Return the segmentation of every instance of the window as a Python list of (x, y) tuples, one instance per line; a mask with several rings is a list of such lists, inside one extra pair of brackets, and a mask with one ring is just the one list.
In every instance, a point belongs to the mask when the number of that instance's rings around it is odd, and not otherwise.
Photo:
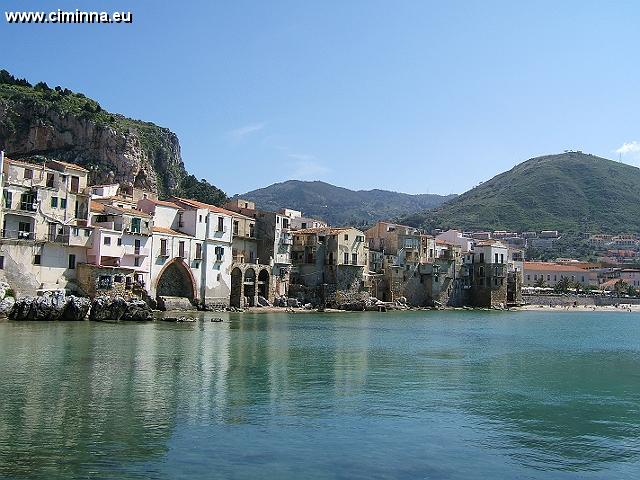
[(357, 253), (352, 253), (352, 263), (353, 265), (357, 265), (358, 264), (357, 257)]
[[(233, 226), (233, 233), (234, 235), (238, 235), (239, 229), (239, 221), (235, 220), (234, 219)], [(219, 229), (220, 231), (220, 226)]]
[(5, 190), (3, 192), (4, 207), (7, 208), (11, 208), (12, 202), (12, 192)]
[(183, 216), (182, 212), (179, 212), (178, 215), (178, 227), (184, 227)]
[(0, 256), (0, 269), (4, 269), (4, 256)]
[(41, 263), (41, 254), (35, 254), (34, 257), (33, 263), (36, 265), (40, 265)]
[(253, 238), (254, 236), (255, 238), (255, 224), (251, 223), (250, 225), (249, 223), (249, 237)]
[(199, 223), (202, 223), (203, 222), (203, 218), (202, 215), (199, 215)]
[(168, 255), (168, 246), (167, 239), (161, 239), (160, 242), (160, 256), (167, 257)]
[(85, 237), (89, 237), (91, 232), (90, 229), (84, 229), (84, 235)]
[(79, 191), (79, 177), (75, 176), (71, 176), (71, 192), (74, 193), (78, 193)]
[(54, 186), (54, 179), (55, 177), (53, 173), (47, 173), (46, 186), (49, 188), (53, 188)]
[(141, 219), (136, 217), (135, 217), (131, 219), (131, 232), (134, 233), (140, 233), (141, 231)]
[(122, 238), (118, 238), (117, 241), (117, 245), (120, 246), (122, 245)]
[(106, 245), (111, 245), (111, 237), (105, 236), (103, 239), (103, 244)]
[(135, 239), (134, 242), (134, 254), (139, 256), (141, 248), (141, 243), (140, 239)]
[(222, 232), (224, 229), (224, 217), (218, 217), (218, 223), (217, 230), (218, 232)]
[(307, 227), (307, 223), (305, 222), (304, 222), (301, 224), (301, 228), (304, 229), (308, 228)]
[(346, 234), (344, 235), (344, 239), (345, 241), (349, 240), (349, 238), (348, 234)]
[(343, 262), (344, 264), (348, 264), (349, 262), (349, 254), (348, 252), (344, 252)]
[(497, 286), (498, 286), (498, 278), (496, 277), (494, 277), (494, 285)]
[(60, 208), (62, 209), (66, 209), (67, 205), (67, 199), (63, 198), (64, 199), (60, 199)]
[(479, 256), (479, 261), (480, 263), (484, 263), (484, 253), (480, 253)]
[(75, 269), (76, 267), (76, 256), (73, 254), (69, 254), (68, 259), (68, 268), (71, 269)]
[(196, 244), (195, 253), (195, 258), (197, 259), (201, 259), (202, 257), (202, 244), (198, 243)]
[(178, 256), (182, 258), (186, 257), (185, 256), (185, 242), (183, 241), (179, 241)]
[(498, 253), (495, 253), (495, 262), (493, 263), (498, 263), (498, 259), (499, 257)]
[(504, 254), (500, 254), (500, 263), (504, 263)]
[(217, 246), (219, 247), (215, 247), (215, 249), (216, 261), (218, 262), (222, 261), (224, 253), (224, 249), (225, 248)]
[(114, 283), (122, 283), (123, 281), (123, 276), (121, 275), (115, 275), (114, 278)]
[(282, 227), (286, 229), (287, 228), (289, 228), (289, 220), (287, 219), (283, 219), (282, 222)]
[(139, 267), (140, 265), (140, 257), (134, 257), (134, 265), (135, 267)]
[(32, 179), (33, 177), (33, 170), (28, 168), (25, 168), (24, 173), (24, 179)]

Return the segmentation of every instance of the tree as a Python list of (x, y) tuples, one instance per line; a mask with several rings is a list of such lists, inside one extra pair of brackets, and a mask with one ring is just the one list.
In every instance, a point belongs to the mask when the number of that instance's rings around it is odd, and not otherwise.
[(560, 281), (557, 282), (554, 288), (554, 290), (558, 293), (567, 293), (572, 286), (572, 284), (571, 280), (567, 277), (562, 277)]
[(547, 286), (546, 284), (543, 276), (540, 276), (540, 277), (534, 284), (535, 287), (538, 287), (543, 288)]
[(630, 287), (624, 280), (620, 279), (614, 285), (614, 290), (617, 296), (620, 296), (628, 292)]

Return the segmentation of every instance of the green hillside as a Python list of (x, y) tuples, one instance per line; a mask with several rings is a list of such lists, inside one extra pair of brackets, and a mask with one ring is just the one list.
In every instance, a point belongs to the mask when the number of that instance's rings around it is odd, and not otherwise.
[(549, 229), (582, 232), (596, 231), (617, 233), (628, 232), (640, 232), (640, 168), (579, 152), (569, 152), (561, 154), (538, 157), (526, 161), (480, 185), (433, 210), (406, 216), (401, 220), (413, 225), (431, 228), (495, 229), (517, 231)]
[(324, 220), (333, 225), (348, 225), (361, 226), (373, 223), (378, 220), (390, 219), (400, 215), (415, 212), (440, 205), (455, 195), (444, 196), (432, 194), (423, 194), (413, 195), (376, 189), (364, 191), (356, 191), (319, 181), (306, 181), (290, 180), (246, 193), (240, 197), (257, 202), (258, 207), (268, 210), (276, 210), (286, 207), (302, 211), (305, 215)]

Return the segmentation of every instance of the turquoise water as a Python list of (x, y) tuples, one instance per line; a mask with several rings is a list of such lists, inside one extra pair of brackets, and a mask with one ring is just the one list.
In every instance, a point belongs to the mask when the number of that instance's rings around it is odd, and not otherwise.
[(341, 479), (402, 478), (640, 478), (640, 315), (634, 313), (566, 312), (425, 312), (393, 314), (228, 314), (223, 323), (168, 324), (32, 323), (0, 322), (0, 478), (104, 478), (115, 479), (238, 478), (318, 478)]

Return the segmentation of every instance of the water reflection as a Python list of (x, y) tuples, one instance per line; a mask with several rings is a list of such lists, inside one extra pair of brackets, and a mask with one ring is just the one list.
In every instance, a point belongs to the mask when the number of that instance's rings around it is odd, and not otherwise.
[[(229, 314), (223, 323), (200, 322), (192, 324), (0, 323), (0, 477), (65, 478), (76, 476), (103, 478), (174, 478), (187, 467), (205, 478), (216, 467), (222, 476), (310, 476), (331, 473), (330, 477), (409, 476), (485, 477), (490, 474), (535, 477), (537, 472), (579, 472), (581, 478), (593, 473), (638, 471), (640, 448), (635, 441), (640, 433), (640, 336), (631, 317), (599, 327), (592, 322), (579, 326), (586, 336), (575, 336), (576, 327), (534, 316), (526, 317), (455, 315), (387, 315), (305, 316)], [(242, 450), (242, 462), (232, 460)]]

